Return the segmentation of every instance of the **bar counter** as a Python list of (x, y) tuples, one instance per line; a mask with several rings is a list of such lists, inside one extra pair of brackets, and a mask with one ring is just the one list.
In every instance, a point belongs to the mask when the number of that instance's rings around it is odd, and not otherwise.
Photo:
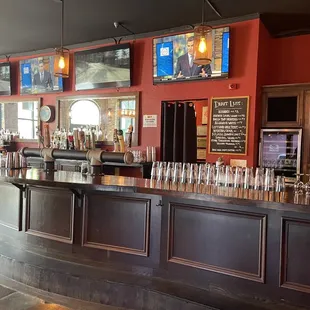
[(134, 309), (188, 309), (299, 309), (310, 305), (310, 207), (307, 199), (294, 197), (289, 191), (281, 198), (268, 196), (266, 200), (244, 199), (245, 193), (232, 191), (221, 195), (205, 194), (205, 187), (197, 187), (194, 193), (166, 190), (164, 186), (150, 180), (110, 176), (91, 177), (75, 172), (60, 171), (48, 173), (38, 169), (29, 169), (8, 171), (1, 169), (0, 174), (0, 274), (37, 288), (76, 298)]

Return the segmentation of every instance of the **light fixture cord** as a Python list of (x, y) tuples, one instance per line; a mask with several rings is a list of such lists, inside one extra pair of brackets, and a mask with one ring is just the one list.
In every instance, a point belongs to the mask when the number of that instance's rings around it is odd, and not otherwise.
[(202, 0), (202, 25), (204, 25), (205, 17), (205, 0)]
[(63, 48), (64, 31), (64, 0), (61, 0), (61, 48)]

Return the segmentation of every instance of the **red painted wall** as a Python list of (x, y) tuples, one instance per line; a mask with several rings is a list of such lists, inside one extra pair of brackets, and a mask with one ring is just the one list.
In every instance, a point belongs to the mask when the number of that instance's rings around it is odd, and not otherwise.
[[(255, 165), (256, 161), (255, 157), (257, 145), (255, 138), (255, 120), (257, 85), (257, 72), (259, 35), (260, 21), (258, 19), (242, 22), (231, 24), (231, 64), (230, 79), (225, 80), (185, 83), (174, 83), (163, 85), (153, 85), (152, 74), (152, 38), (138, 40), (134, 43), (133, 50), (134, 67), (133, 70), (133, 87), (129, 88), (120, 89), (119, 92), (139, 91), (141, 95), (140, 108), (140, 126), (142, 125), (142, 114), (157, 114), (160, 121), (160, 102), (163, 100), (179, 100), (194, 99), (229, 96), (250, 96), (250, 106), (248, 140), (248, 154), (245, 156), (233, 156), (233, 158), (238, 158), (247, 159), (249, 165)], [(84, 91), (74, 92), (74, 82), (73, 71), (71, 67), (71, 78), (65, 84), (65, 93), (53, 94), (40, 95), (43, 99), (43, 105), (55, 105), (57, 96), (62, 96), (94, 94), (117, 92), (118, 90), (109, 89), (105, 90)], [(140, 128), (140, 141), (143, 148), (149, 145), (160, 146), (160, 123), (158, 128)], [(228, 85), (234, 83), (238, 84), (238, 89), (234, 90), (229, 90)], [(19, 58), (11, 58), (17, 72)], [(218, 156), (212, 155), (207, 155), (207, 161), (215, 161)], [(10, 97), (15, 100), (20, 98), (18, 88), (17, 95)], [(16, 76), (15, 85), (18, 85), (19, 76)], [(224, 159), (228, 161), (230, 157), (224, 155)], [(55, 128), (55, 124), (51, 124), (51, 128)]]
[(268, 58), (269, 68), (265, 80), (265, 85), (289, 84), (296, 83), (310, 83), (310, 35), (303, 35), (292, 37), (269, 40), (269, 53)]

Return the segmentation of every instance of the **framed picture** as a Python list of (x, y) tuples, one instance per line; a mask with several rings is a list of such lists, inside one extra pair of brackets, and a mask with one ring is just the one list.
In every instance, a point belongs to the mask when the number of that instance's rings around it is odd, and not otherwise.
[(197, 126), (197, 136), (202, 136), (206, 137), (207, 135), (207, 126)]
[(207, 138), (205, 137), (197, 137), (197, 148), (206, 148), (207, 146)]
[(208, 123), (208, 115), (209, 117), (208, 112), (208, 106), (204, 106), (202, 109), (202, 123), (203, 125), (207, 125)]
[(206, 149), (197, 149), (197, 160), (206, 160)]

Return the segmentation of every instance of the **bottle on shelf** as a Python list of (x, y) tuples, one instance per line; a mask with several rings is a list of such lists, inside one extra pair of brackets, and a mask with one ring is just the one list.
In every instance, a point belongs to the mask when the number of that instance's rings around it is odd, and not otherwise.
[(75, 149), (74, 144), (74, 137), (73, 133), (69, 130), (67, 137), (68, 143), (68, 148), (69, 150), (73, 150)]
[(79, 142), (80, 150), (85, 150), (85, 132), (83, 128), (82, 126), (79, 132)]
[(119, 152), (120, 150), (120, 146), (118, 136), (118, 130), (116, 129), (114, 129), (113, 137), (114, 145), (114, 152)]

